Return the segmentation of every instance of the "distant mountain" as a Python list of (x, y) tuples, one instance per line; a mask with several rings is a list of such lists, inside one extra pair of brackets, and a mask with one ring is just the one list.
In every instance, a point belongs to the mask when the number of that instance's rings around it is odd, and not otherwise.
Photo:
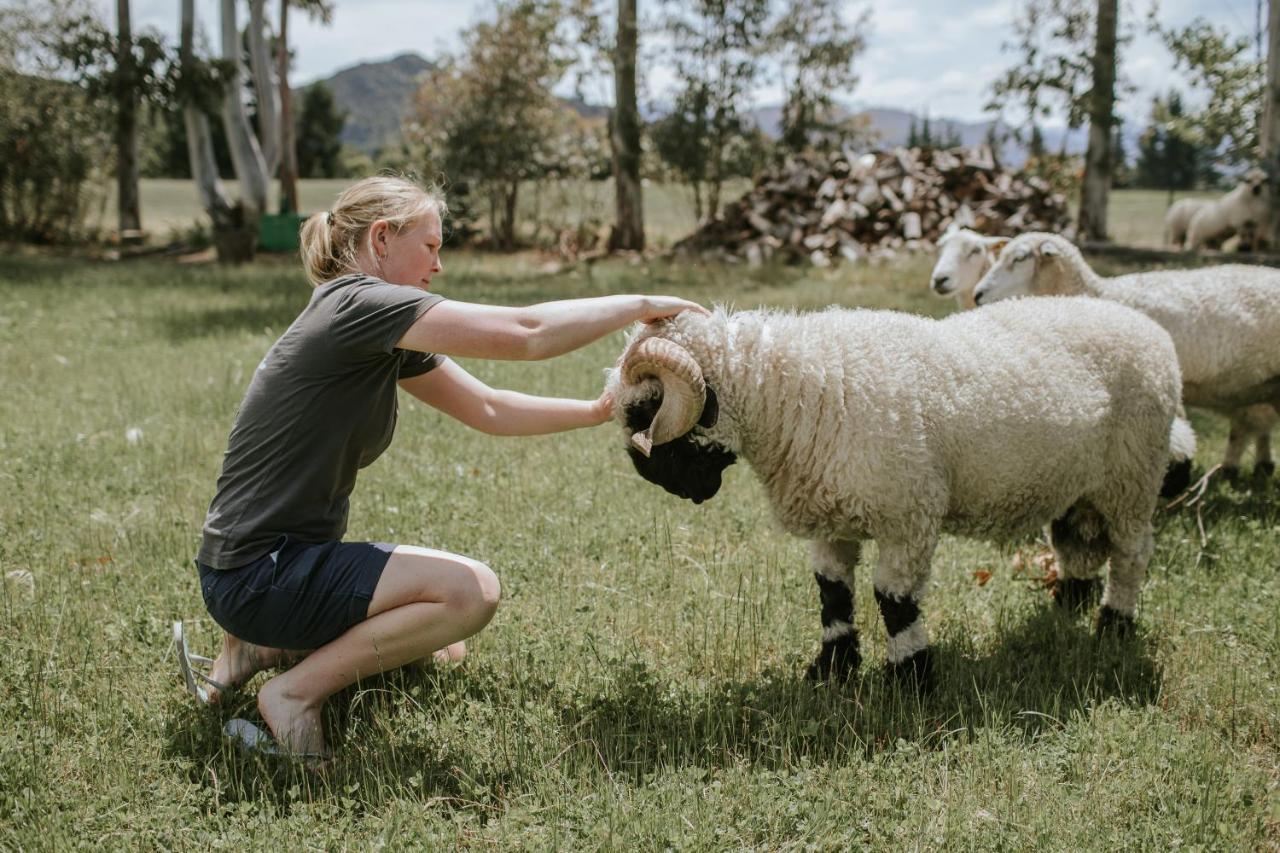
[(412, 109), (412, 96), (417, 89), (419, 76), (435, 67), (433, 63), (416, 54), (405, 53), (384, 61), (364, 63), (342, 70), (327, 78), (310, 83), (321, 82), (332, 91), (336, 104), (348, 114), (341, 137), (342, 142), (370, 154), (399, 139), (402, 121)]
[[(320, 81), (330, 88), (339, 107), (349, 114), (342, 136), (343, 142), (370, 154), (398, 140), (402, 123), (412, 108), (412, 98), (423, 74), (436, 66), (418, 54), (405, 53), (384, 61), (364, 63), (338, 72)], [(870, 120), (870, 126), (883, 146), (905, 145), (914, 114), (904, 110), (875, 106), (842, 107), (844, 115), (866, 115)], [(1058, 151), (1065, 140), (1068, 153), (1083, 153), (1087, 144), (1087, 132), (1083, 130), (1069, 131), (1064, 128), (1043, 128), (1046, 148)], [(989, 122), (967, 122), (932, 115), (929, 122), (936, 129), (954, 125), (964, 145), (980, 144), (985, 138)], [(751, 116), (767, 135), (776, 138), (779, 130), (781, 109), (778, 105), (753, 110)], [(587, 118), (598, 119), (607, 115), (608, 107), (589, 104), (577, 98), (561, 98), (562, 103)], [(1027, 157), (1022, 146), (1010, 139), (1000, 153), (1001, 161), (1009, 166), (1019, 166)], [(1136, 151), (1137, 130), (1125, 125), (1126, 143), (1131, 152)], [(647, 119), (657, 118), (664, 110), (652, 106), (646, 114)]]
[[(308, 84), (323, 83), (332, 91), (337, 106), (348, 114), (341, 138), (342, 142), (371, 155), (384, 146), (396, 143), (400, 137), (402, 123), (412, 110), (413, 98), (423, 74), (435, 68), (435, 64), (417, 54), (405, 53), (384, 61), (363, 63), (340, 71), (331, 76)], [(578, 98), (560, 98), (564, 104), (586, 118), (599, 118), (607, 115), (608, 107), (587, 104)]]

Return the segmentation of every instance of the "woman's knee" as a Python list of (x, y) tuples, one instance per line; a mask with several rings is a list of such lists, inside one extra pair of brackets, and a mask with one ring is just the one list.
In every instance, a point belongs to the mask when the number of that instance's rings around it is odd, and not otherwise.
[(501, 597), (501, 585), (497, 576), (488, 565), (479, 561), (467, 559), (465, 564), (469, 577), (466, 584), (462, 585), (460, 599), (457, 604), (468, 612), (479, 622), (478, 628), (489, 622), (496, 611)]

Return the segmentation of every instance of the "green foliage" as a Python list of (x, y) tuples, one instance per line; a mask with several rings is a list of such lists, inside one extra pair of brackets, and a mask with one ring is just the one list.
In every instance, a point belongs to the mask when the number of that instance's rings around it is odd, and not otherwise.
[(296, 119), (297, 162), (299, 178), (329, 178), (343, 176), (341, 133), (347, 117), (337, 106), (330, 89), (322, 83), (315, 83), (305, 90)]
[(175, 60), (160, 34), (144, 32), (132, 36), (130, 57), (121, 63), (118, 37), (94, 18), (85, 16), (69, 22), (59, 34), (54, 49), (68, 65), (73, 76), (91, 100), (104, 100), (113, 108), (125, 98), (133, 98), (163, 109), (172, 102), (175, 76), (171, 73)]
[(962, 139), (959, 130), (954, 123), (946, 122), (937, 132), (933, 129), (929, 115), (926, 113), (918, 124), (913, 114), (910, 120), (907, 142), (907, 147), (911, 148), (932, 149), (947, 149), (962, 146)]
[(1181, 29), (1161, 29), (1153, 16), (1152, 24), (1174, 56), (1177, 67), (1186, 71), (1192, 85), (1202, 93), (1205, 106), (1196, 112), (1169, 117), (1169, 129), (1198, 147), (1215, 153), (1224, 164), (1236, 165), (1254, 162), (1260, 155), (1259, 135), (1265, 94), (1265, 66), (1253, 56), (1253, 45), (1247, 37), (1233, 37), (1226, 27), (1219, 27), (1200, 17)]
[(1214, 176), (1211, 165), (1214, 153), (1190, 133), (1180, 94), (1172, 89), (1166, 97), (1154, 97), (1150, 122), (1139, 139), (1138, 159), (1135, 168), (1135, 182), (1137, 186), (1175, 190), (1186, 190), (1201, 184), (1213, 184)]
[[(1014, 55), (1014, 64), (992, 84), (987, 110), (1002, 117), (1011, 111), (1018, 120), (1011, 122), (1015, 137), (1028, 147), (1033, 156), (1040, 156), (1044, 150), (1038, 125), (1057, 108), (1064, 112), (1069, 128), (1078, 128), (1084, 124), (1088, 116), (1092, 83), (1092, 58), (1094, 50), (1096, 4), (1090, 0), (1025, 0), (1013, 23), (1014, 41), (1003, 44), (1002, 49)], [(1128, 90), (1133, 86), (1117, 79), (1117, 91)]]
[(779, 63), (785, 94), (779, 145), (793, 152), (800, 152), (811, 146), (826, 147), (839, 144), (844, 137), (833, 115), (835, 93), (846, 95), (856, 87), (858, 79), (853, 66), (855, 60), (865, 49), (870, 13), (867, 9), (850, 28), (842, 17), (842, 4), (834, 0), (791, 0), (781, 7), (768, 35), (769, 51)]
[(531, 0), (512, 0), (498, 3), (496, 20), (478, 23), (464, 35), (465, 48), (462, 55), (447, 60), (429, 74), (418, 95), (411, 135), (425, 150), (431, 171), (443, 171), (450, 180), (464, 182), (488, 204), (491, 235), (496, 246), (506, 250), (516, 246), (517, 201), (521, 181), (538, 179), (558, 166), (556, 144), (566, 129), (564, 109), (550, 92), (573, 61), (563, 30), (560, 4), (536, 3)]

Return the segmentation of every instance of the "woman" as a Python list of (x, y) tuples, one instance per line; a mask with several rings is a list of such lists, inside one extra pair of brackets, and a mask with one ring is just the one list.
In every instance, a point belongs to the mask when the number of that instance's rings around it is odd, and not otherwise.
[[(333, 211), (311, 216), (302, 229), (302, 258), (314, 289), (310, 302), (259, 364), (235, 420), (197, 559), (203, 596), (213, 618), (226, 631), (221, 652), (207, 675), (194, 672), (181, 629), (174, 626), (187, 687), (211, 701), (266, 667), (297, 662), (264, 684), (257, 705), (277, 743), (267, 747), (307, 755), (325, 752), (320, 720), (325, 699), (358, 679), (433, 655), (454, 660), (466, 652), (461, 641), (490, 622), (501, 589), (494, 571), (477, 560), (425, 547), (341, 542), (357, 470), (371, 463), (388, 445), (396, 425), (396, 386), (473, 428), (495, 435), (535, 435), (597, 425), (611, 417), (607, 396), (592, 401), (546, 398), (490, 388), (444, 356), (524, 360), (543, 359), (569, 352), (636, 321), (650, 322), (702, 307), (674, 297), (616, 296), (561, 301), (517, 308), (451, 302), (428, 291), (433, 277), (441, 272), (443, 199), (403, 178), (379, 177), (362, 180), (341, 194)], [(228, 731), (253, 745), (267, 737), (244, 723)], [(213, 689), (197, 688), (197, 677)]]

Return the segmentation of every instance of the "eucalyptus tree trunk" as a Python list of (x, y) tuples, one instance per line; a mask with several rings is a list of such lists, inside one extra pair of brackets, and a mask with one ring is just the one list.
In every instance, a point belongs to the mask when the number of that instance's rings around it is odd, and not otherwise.
[[(215, 234), (230, 228), (233, 223), (232, 208), (219, 178), (208, 117), (190, 96), (183, 105), (183, 116), (187, 139), (188, 154), (192, 175), (197, 187), (202, 207), (210, 217)], [(180, 62), (182, 78), (188, 81), (193, 80), (195, 63), (193, 40), (194, 22), (194, 0), (182, 0), (180, 26)]]
[(242, 66), (240, 52), (240, 35), (236, 18), (236, 0), (221, 0), (221, 36), (222, 58), (230, 64), (232, 69), (223, 98), (223, 122), (233, 166), (241, 187), (240, 203), (245, 226), (257, 228), (259, 220), (267, 205), (268, 183), (266, 164), (258, 140), (253, 133), (242, 94)]
[(280, 159), (280, 105), (277, 85), (274, 75), (275, 70), (270, 53), (265, 15), (265, 0), (249, 0), (250, 18), (248, 37), (251, 71), (257, 99), (258, 123), (258, 135), (268, 181), (276, 172)]
[(288, 12), (291, 0), (281, 0), (279, 38), (278, 42), (277, 75), (279, 82), (280, 114), (280, 205), (282, 213), (297, 213), (299, 209), (297, 190), (297, 156), (292, 114), (292, 95), (288, 80), (289, 61), (288, 40)]
[(116, 94), (117, 120), (116, 132), (118, 209), (118, 227), (122, 240), (130, 231), (135, 238), (141, 229), (139, 194), (139, 178), (137, 126), (138, 98), (133, 57), (129, 0), (117, 0), (117, 18), (118, 28), (117, 47), (118, 89)]
[(610, 249), (642, 250), (644, 246), (642, 188), (640, 175), (641, 159), (640, 137), (641, 133), (636, 88), (637, 24), (637, 0), (618, 0), (617, 39), (614, 56), (615, 103), (610, 130), (615, 185), (616, 221), (610, 237)]
[(1273, 0), (1269, 3), (1267, 77), (1262, 134), (1262, 161), (1269, 177), (1269, 224), (1261, 231), (1268, 237), (1271, 250), (1275, 251), (1280, 245), (1280, 2)]
[(1112, 172), (1112, 128), (1115, 93), (1117, 25), (1117, 0), (1099, 0), (1097, 8), (1097, 30), (1095, 50), (1092, 63), (1093, 67), (1089, 138), (1082, 189), (1078, 228), (1078, 239), (1103, 241), (1107, 240), (1107, 211)]

